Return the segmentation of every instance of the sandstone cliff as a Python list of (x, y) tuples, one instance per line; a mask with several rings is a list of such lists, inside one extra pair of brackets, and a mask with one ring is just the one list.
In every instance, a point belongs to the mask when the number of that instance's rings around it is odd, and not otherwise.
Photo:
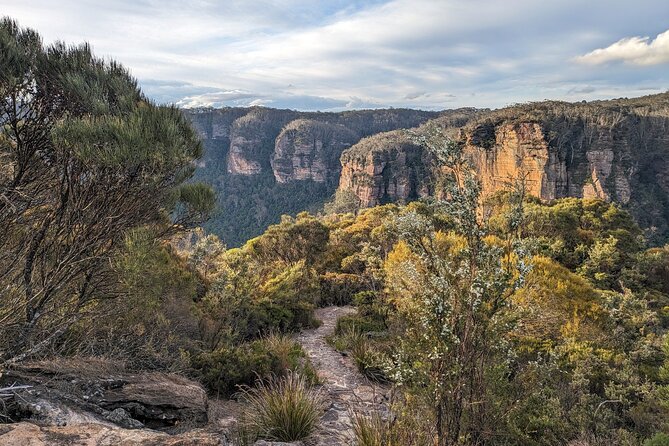
[[(435, 112), (399, 109), (354, 111), (338, 113), (313, 113), (255, 107), (245, 108), (197, 109), (185, 111), (205, 144), (205, 154), (200, 167), (205, 167), (208, 161), (225, 159), (225, 172), (234, 175), (256, 175), (270, 169), (278, 182), (297, 181), (309, 178), (316, 181), (324, 181), (331, 169), (337, 173), (340, 167), (338, 159), (342, 151), (364, 136), (400, 128), (411, 128), (437, 116)], [(312, 168), (310, 162), (316, 163)], [(307, 174), (311, 169), (313, 174)]]
[[(439, 118), (429, 123), (441, 127), (462, 145), (482, 183), (484, 196), (508, 188), (516, 179), (523, 178), (529, 193), (546, 201), (568, 196), (618, 201), (628, 207), (643, 226), (659, 233), (667, 233), (669, 217), (669, 93), (630, 100), (603, 101), (590, 103), (545, 102), (480, 113), (465, 124)], [(385, 201), (404, 201), (431, 194), (434, 172), (426, 171), (420, 160), (429, 159), (429, 155), (395, 131), (366, 138), (343, 153), (340, 189), (354, 192), (364, 206), (372, 206)], [(414, 130), (419, 134), (425, 127)]]
[(405, 202), (429, 195), (430, 191), (430, 182), (424, 180), (430, 174), (424, 170), (428, 163), (423, 150), (411, 142), (406, 134), (401, 131), (394, 131), (363, 139), (352, 149), (343, 153), (341, 159), (342, 169), (340, 179), (340, 189), (354, 192), (363, 207), (369, 207), (393, 201)]
[(293, 113), (289, 111), (270, 110), (258, 108), (253, 110), (233, 122), (230, 134), (230, 145), (227, 160), (227, 173), (246, 175), (259, 174), (262, 170), (267, 168), (274, 146), (275, 138), (285, 124), (293, 117)]
[(317, 182), (324, 182), (330, 177), (337, 177), (339, 170), (339, 157), (341, 153), (359, 139), (356, 133), (342, 125), (303, 119), (298, 119), (286, 125), (277, 137), (271, 160), (272, 171), (277, 182), (284, 183), (291, 181), (310, 179)]
[(255, 107), (245, 108), (197, 109), (184, 111), (201, 137), (205, 149), (203, 158), (196, 165), (195, 180), (206, 182), (214, 186), (219, 198), (219, 212), (206, 225), (207, 229), (221, 236), (228, 245), (235, 246), (263, 232), (268, 225), (279, 221), (281, 214), (292, 214), (304, 210), (317, 210), (334, 192), (339, 182), (340, 163), (339, 159), (342, 152), (363, 137), (400, 128), (411, 128), (440, 115), (435, 112), (400, 109), (350, 111), (338, 113), (311, 113)]

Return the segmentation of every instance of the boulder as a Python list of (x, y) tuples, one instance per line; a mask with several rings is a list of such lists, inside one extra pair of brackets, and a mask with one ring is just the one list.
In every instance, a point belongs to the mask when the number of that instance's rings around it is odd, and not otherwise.
[(134, 445), (141, 446), (223, 446), (228, 444), (223, 438), (211, 433), (194, 431), (177, 435), (171, 435), (146, 429), (127, 429), (95, 423), (91, 423), (65, 426), (41, 426), (28, 422), (20, 422), (11, 424), (0, 425), (0, 444), (17, 446), (94, 446)]
[(116, 364), (97, 360), (60, 360), (32, 362), (19, 365), (4, 372), (2, 383), (32, 386), (17, 391), (12, 405), (15, 421), (28, 420), (58, 426), (96, 422), (118, 425), (125, 428), (140, 428), (145, 427), (173, 432), (181, 431), (186, 427), (197, 427), (207, 423), (208, 400), (205, 391), (198, 383), (177, 375), (145, 372), (139, 373), (128, 372)]

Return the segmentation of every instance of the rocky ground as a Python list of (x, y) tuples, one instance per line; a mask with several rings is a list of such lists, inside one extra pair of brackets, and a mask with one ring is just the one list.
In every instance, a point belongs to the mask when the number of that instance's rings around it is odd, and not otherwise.
[(352, 441), (351, 418), (352, 412), (359, 413), (366, 413), (386, 409), (386, 403), (388, 399), (388, 388), (372, 383), (359, 373), (351, 358), (340, 354), (326, 342), (326, 337), (334, 333), (337, 319), (344, 315), (354, 313), (355, 309), (351, 307), (327, 307), (316, 310), (316, 318), (322, 321), (322, 325), (316, 329), (304, 331), (297, 336), (297, 340), (302, 346), (317, 370), (320, 377), (323, 381), (323, 388), (327, 402), (327, 409), (323, 417), (319, 431), (308, 443), (320, 446), (324, 446), (348, 444)]
[[(16, 413), (22, 414), (22, 422), (0, 425), (0, 445), (25, 446), (69, 445), (86, 446), (129, 445), (157, 446), (224, 445), (234, 443), (233, 431), (240, 408), (237, 402), (207, 399), (203, 389), (197, 383), (178, 376), (158, 373), (132, 374), (109, 366), (104, 362), (59, 361), (28, 363), (10, 372), (2, 380), (29, 386), (17, 392), (13, 402)], [(328, 307), (316, 310), (316, 317), (323, 322), (319, 328), (305, 331), (296, 335), (296, 339), (303, 347), (319, 374), (326, 406), (318, 431), (303, 443), (308, 446), (332, 446), (352, 443), (351, 415), (386, 409), (388, 389), (368, 381), (357, 370), (351, 358), (342, 355), (327, 344), (326, 338), (333, 333), (339, 317), (356, 311), (350, 307)], [(258, 445), (282, 444), (259, 441)]]

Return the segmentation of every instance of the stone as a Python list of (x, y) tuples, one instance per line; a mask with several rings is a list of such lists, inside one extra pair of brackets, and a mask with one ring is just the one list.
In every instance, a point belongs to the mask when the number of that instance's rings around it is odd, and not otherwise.
[(105, 419), (119, 426), (130, 429), (136, 429), (145, 427), (142, 423), (137, 420), (133, 419), (127, 411), (121, 408), (117, 408), (105, 415)]
[(343, 126), (314, 120), (300, 119), (291, 122), (282, 129), (281, 133), (277, 136), (271, 164), (275, 178), (278, 183), (286, 183), (291, 181), (310, 180), (317, 182), (324, 182), (329, 178), (338, 176), (340, 167), (339, 158), (344, 149), (348, 148), (360, 138), (354, 132)]
[(101, 360), (80, 360), (55, 359), (50, 361), (39, 361), (23, 363), (5, 371), (2, 379), (10, 382), (32, 386), (16, 392), (15, 400), (24, 418), (53, 425), (78, 424), (94, 422), (107, 422), (116, 423), (123, 427), (136, 428), (144, 426), (168, 431), (186, 426), (197, 427), (207, 423), (208, 398), (205, 391), (198, 383), (177, 375), (158, 373), (130, 373), (118, 368), (103, 367)]
[(224, 446), (228, 443), (221, 437), (214, 433), (202, 432), (189, 432), (177, 435), (171, 435), (146, 429), (126, 429), (114, 426), (93, 423), (62, 426), (42, 426), (27, 422), (21, 422), (12, 424), (0, 425), (0, 444), (15, 446), (107, 446), (126, 445), (149, 446)]
[[(654, 226), (662, 224), (664, 231), (669, 231), (669, 222), (653, 204), (666, 201), (669, 196), (669, 139), (665, 130), (669, 127), (669, 117), (666, 113), (669, 93), (635, 100), (576, 104), (546, 102), (516, 106), (493, 111), (483, 111), (460, 121), (443, 117), (430, 121), (461, 146), (481, 184), (483, 197), (512, 188), (519, 181), (524, 182), (527, 194), (546, 201), (567, 197), (591, 198), (618, 202), (628, 206), (633, 215), (644, 217), (641, 221), (655, 220)], [(390, 202), (402, 203), (421, 197), (440, 195), (434, 188), (435, 179), (441, 172), (433, 167), (433, 158), (420, 147), (414, 146), (404, 132), (394, 131), (374, 135), (363, 139), (341, 154), (340, 193), (353, 193), (364, 208)], [(414, 132), (420, 134), (424, 127), (418, 127)]]

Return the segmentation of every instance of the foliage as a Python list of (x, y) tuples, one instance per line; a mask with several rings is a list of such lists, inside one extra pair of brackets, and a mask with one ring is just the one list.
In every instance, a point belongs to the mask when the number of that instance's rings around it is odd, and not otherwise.
[(284, 442), (299, 441), (309, 436), (317, 426), (323, 409), (323, 398), (319, 392), (311, 388), (307, 380), (298, 374), (291, 372), (282, 377), (272, 376), (263, 381), (259, 381), (254, 388), (242, 388), (241, 396), (247, 405), (245, 415), (246, 420), (259, 438)]
[(311, 383), (318, 382), (316, 373), (299, 344), (284, 335), (272, 334), (261, 338), (235, 346), (226, 345), (210, 352), (202, 352), (192, 358), (193, 366), (206, 386), (220, 395), (229, 396), (236, 392), (241, 385), (251, 385), (258, 379), (264, 379), (274, 376), (280, 377), (293, 372), (299, 373), (306, 380)]
[(97, 302), (115, 299), (124, 293), (113, 265), (130, 230), (147, 227), (157, 239), (201, 221), (212, 210), (213, 194), (204, 186), (184, 183), (193, 173), (193, 163), (203, 151), (192, 128), (176, 108), (156, 106), (145, 98), (125, 68), (113, 61), (104, 61), (94, 56), (88, 45), (72, 46), (59, 43), (44, 47), (35, 31), (21, 28), (8, 18), (0, 21), (0, 251), (0, 287), (3, 291), (0, 309), (0, 360), (7, 364), (50, 349), (58, 351), (58, 341), (75, 325), (94, 319), (96, 310), (113, 308)]
[(421, 446), (433, 443), (434, 434), (433, 427), (428, 418), (424, 416), (426, 408), (416, 401), (406, 398), (401, 401), (391, 402), (391, 406), (397, 409), (392, 418), (384, 418), (377, 412), (367, 415), (352, 413), (352, 426), (355, 438), (358, 444), (362, 446)]
[(669, 435), (664, 433), (657, 433), (651, 438), (646, 440), (643, 444), (643, 446), (668, 446), (669, 444)]
[[(183, 357), (183, 351), (193, 348), (199, 336), (197, 319), (192, 312), (193, 301), (201, 292), (201, 283), (198, 276), (186, 267), (185, 261), (173, 254), (170, 246), (158, 241), (150, 230), (141, 229), (128, 232), (121, 250), (114, 260), (114, 269), (118, 277), (120, 295), (112, 300), (97, 302), (87, 310), (96, 315), (95, 325), (85, 319), (75, 325), (64, 335), (61, 345), (64, 352), (118, 358), (134, 368), (167, 369), (175, 371), (188, 371), (188, 366)], [(119, 311), (120, 307), (132, 311)]]
[(459, 444), (463, 438), (470, 444), (480, 444), (486, 441), (485, 436), (494, 415), (488, 373), (504, 364), (510, 348), (504, 341), (504, 334), (508, 329), (508, 299), (514, 289), (513, 275), (503, 258), (505, 254), (501, 249), (483, 242), (484, 231), (477, 217), (479, 187), (466, 165), (459, 147), (435, 131), (430, 137), (421, 137), (418, 142), (429, 149), (450, 172), (441, 180), (447, 201), (435, 203), (442, 212), (452, 218), (459, 244), (449, 249), (454, 255), (446, 255), (431, 221), (414, 211), (398, 218), (394, 227), (401, 241), (388, 256), (386, 263), (387, 282), (399, 315), (405, 322), (406, 328), (390, 368), (391, 378), (410, 392), (418, 392), (431, 402), (437, 445)]

